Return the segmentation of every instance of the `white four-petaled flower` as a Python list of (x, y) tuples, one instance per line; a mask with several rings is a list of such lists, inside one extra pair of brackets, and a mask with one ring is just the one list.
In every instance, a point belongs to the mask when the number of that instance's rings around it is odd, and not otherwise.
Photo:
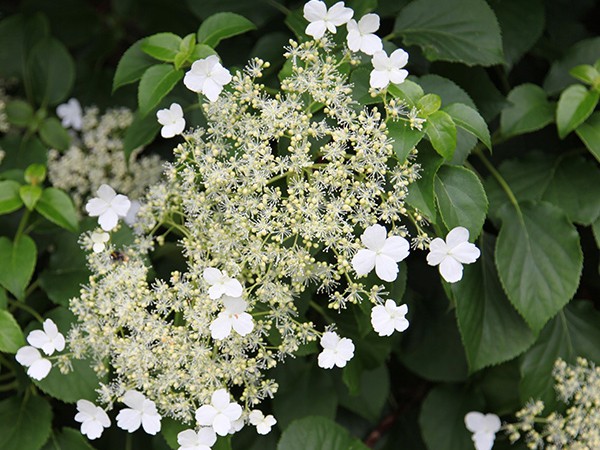
[(65, 347), (65, 340), (63, 335), (59, 332), (55, 323), (50, 319), (46, 319), (43, 323), (43, 330), (34, 330), (29, 333), (27, 340), (30, 345), (43, 351), (47, 355), (52, 355), (56, 351), (62, 351)]
[(204, 269), (203, 274), (203, 278), (210, 286), (208, 291), (210, 299), (217, 299), (224, 295), (231, 297), (240, 297), (242, 294), (243, 288), (241, 284), (237, 279), (229, 277), (226, 273), (212, 267)]
[(304, 5), (303, 13), (305, 18), (310, 22), (305, 31), (307, 35), (313, 36), (316, 39), (320, 39), (328, 29), (331, 33), (336, 33), (337, 27), (347, 23), (352, 17), (354, 12), (351, 8), (347, 8), (342, 1), (335, 3), (329, 10), (323, 1), (315, 0), (311, 0)]
[(322, 352), (318, 355), (318, 364), (320, 368), (330, 369), (336, 366), (341, 368), (345, 366), (348, 361), (354, 356), (354, 351), (355, 347), (350, 338), (342, 338), (335, 332), (328, 331), (324, 333), (321, 338), (320, 343), (323, 348)]
[(109, 418), (105, 411), (88, 400), (82, 399), (77, 401), (77, 408), (78, 412), (75, 416), (75, 420), (81, 423), (80, 429), (82, 434), (86, 435), (91, 440), (95, 439), (100, 437), (104, 429), (110, 427), (111, 423)]
[(367, 275), (374, 267), (378, 277), (383, 280), (390, 282), (396, 280), (398, 269), (397, 263), (408, 257), (410, 245), (407, 240), (398, 236), (392, 236), (388, 238), (386, 229), (378, 223), (367, 228), (361, 236), (361, 240), (366, 249), (359, 250), (352, 260), (352, 265), (358, 276)]
[(244, 336), (251, 332), (254, 326), (251, 314), (245, 312), (247, 307), (247, 302), (239, 297), (230, 297), (226, 295), (222, 299), (225, 311), (220, 312), (217, 318), (211, 323), (210, 328), (212, 338), (218, 340), (223, 339), (229, 336), (233, 328), (239, 335)]
[(119, 217), (125, 218), (132, 204), (126, 195), (118, 194), (109, 186), (103, 183), (96, 192), (98, 197), (93, 198), (88, 201), (85, 207), (91, 217), (98, 217), (98, 223), (104, 231), (110, 231), (116, 227)]
[(190, 70), (186, 74), (184, 78), (184, 83), (187, 88), (194, 92), (201, 93), (205, 95), (212, 103), (217, 99), (223, 88), (226, 85), (231, 81), (232, 77), (229, 71), (220, 64), (219, 59), (215, 54), (208, 57), (195, 61), (192, 65)]
[(118, 426), (123, 429), (131, 433), (137, 430), (141, 425), (146, 433), (154, 435), (160, 431), (161, 427), (161, 417), (158, 413), (154, 402), (148, 399), (140, 392), (133, 390), (129, 390), (125, 392), (122, 400), (129, 408), (122, 409), (116, 417)]
[(383, 47), (381, 39), (380, 37), (374, 34), (379, 28), (380, 24), (380, 19), (378, 15), (374, 14), (367, 14), (358, 21), (352, 19), (347, 24), (347, 28), (348, 32), (347, 37), (347, 42), (348, 48), (354, 52), (362, 51), (364, 53), (368, 55), (372, 55), (377, 52), (382, 51)]
[(402, 68), (408, 63), (408, 53), (401, 49), (397, 49), (388, 57), (385, 51), (381, 51), (374, 53), (372, 59), (373, 69), (370, 74), (370, 87), (378, 89), (382, 89), (388, 86), (390, 82), (394, 84), (401, 84), (408, 75), (408, 71)]
[(252, 410), (248, 417), (249, 422), (256, 427), (258, 434), (265, 435), (269, 433), (271, 429), (277, 422), (273, 415), (269, 415), (265, 416), (260, 410)]
[(158, 122), (162, 125), (161, 134), (162, 138), (171, 138), (183, 132), (186, 123), (184, 117), (182, 107), (177, 103), (172, 103), (168, 109), (162, 109), (157, 111), (156, 115)]
[(24, 367), (28, 367), (27, 374), (32, 378), (38, 381), (46, 377), (52, 368), (52, 363), (47, 359), (43, 358), (39, 350), (31, 346), (24, 346), (18, 350), (15, 356), (16, 360)]
[(110, 237), (108, 233), (104, 232), (93, 232), (91, 235), (91, 240), (93, 244), (92, 248), (95, 253), (99, 253), (105, 250), (107, 243)]
[(429, 265), (434, 266), (439, 265), (439, 271), (443, 278), (449, 283), (453, 283), (462, 279), (463, 269), (462, 264), (469, 264), (474, 262), (480, 257), (480, 250), (473, 244), (468, 242), (469, 236), (469, 231), (463, 227), (456, 227), (449, 232), (445, 241), (439, 237), (432, 240), (429, 247), (430, 251), (426, 258)]
[(201, 427), (197, 432), (191, 429), (185, 430), (177, 434), (177, 441), (180, 446), (178, 450), (211, 450), (212, 445), (216, 442), (217, 437), (213, 429), (209, 427)]
[(476, 450), (491, 450), (495, 439), (495, 433), (499, 431), (501, 427), (501, 422), (498, 416), (494, 414), (483, 414), (479, 412), (473, 411), (466, 414), (464, 420), (467, 429), (473, 433), (472, 437)]
[(83, 125), (83, 117), (81, 105), (77, 99), (71, 98), (68, 102), (60, 105), (56, 108), (56, 113), (61, 120), (62, 125), (67, 128), (71, 127), (75, 130), (81, 130)]
[(378, 305), (374, 307), (371, 312), (371, 324), (379, 336), (390, 336), (395, 330), (401, 332), (405, 331), (409, 327), (409, 322), (405, 317), (408, 311), (408, 306), (404, 304), (399, 306), (392, 300), (388, 299), (385, 303), (385, 305)]
[(212, 427), (217, 434), (221, 436), (227, 435), (231, 429), (233, 423), (241, 417), (242, 413), (242, 409), (239, 404), (230, 401), (230, 395), (225, 388), (214, 391), (211, 397), (211, 404), (202, 406), (197, 409), (195, 416), (199, 425)]

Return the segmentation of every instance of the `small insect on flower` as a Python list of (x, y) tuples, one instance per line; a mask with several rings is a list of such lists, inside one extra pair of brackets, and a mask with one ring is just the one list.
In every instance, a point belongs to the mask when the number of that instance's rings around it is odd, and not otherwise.
[(110, 255), (111, 260), (117, 263), (130, 261), (129, 260), (129, 256), (128, 256), (124, 253), (120, 251), (112, 251)]

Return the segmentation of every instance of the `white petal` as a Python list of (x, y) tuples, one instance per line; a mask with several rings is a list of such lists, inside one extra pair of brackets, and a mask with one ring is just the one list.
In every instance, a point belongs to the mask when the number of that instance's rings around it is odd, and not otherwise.
[(409, 242), (404, 238), (397, 236), (392, 236), (386, 240), (384, 245), (380, 253), (385, 255), (397, 262), (404, 260), (409, 254), (410, 246)]
[(314, 22), (320, 20), (324, 18), (327, 12), (327, 7), (325, 3), (321, 1), (317, 0), (311, 0), (305, 4), (303, 10), (303, 14), (306, 20), (310, 22)]
[(358, 23), (358, 27), (362, 35), (366, 34), (375, 33), (379, 29), (380, 23), (380, 17), (376, 14), (371, 13), (363, 16)]
[(484, 418), (484, 427), (486, 431), (493, 433), (495, 433), (499, 431), (501, 427), (501, 422), (499, 417), (495, 414), (489, 413), (491, 414), (486, 414)]
[(375, 332), (377, 332), (379, 336), (388, 336), (392, 334), (394, 330), (394, 324), (390, 316), (386, 310), (382, 305), (377, 305), (372, 309), (371, 314), (371, 323)]
[(166, 125), (170, 124), (171, 120), (170, 110), (166, 109), (160, 109), (162, 110), (158, 110), (156, 114), (157, 120), (161, 125)]
[(19, 349), (16, 354), (15, 358), (21, 365), (26, 367), (31, 366), (35, 362), (43, 358), (40, 353), (35, 347), (29, 346), (24, 346)]
[(460, 263), (450, 256), (448, 256), (440, 263), (439, 268), (440, 273), (445, 280), (449, 283), (453, 283), (462, 280), (463, 267)]
[(374, 224), (365, 229), (363, 233), (360, 238), (363, 245), (369, 249), (374, 251), (378, 251), (382, 249), (386, 242), (387, 237), (387, 233), (386, 228), (378, 224)]
[(480, 255), (480, 250), (473, 244), (468, 242), (464, 242), (457, 245), (450, 251), (450, 255), (460, 262), (464, 264), (469, 264), (474, 262), (478, 259)]
[(36, 348), (41, 349), (48, 355), (54, 354), (54, 346), (52, 342), (48, 336), (44, 331), (40, 330), (32, 330), (27, 337), (27, 342), (32, 346)]
[(237, 279), (231, 278), (229, 280), (224, 283), (225, 294), (231, 297), (238, 297), (242, 296), (243, 288), (241, 284)]
[(231, 73), (219, 63), (213, 70), (210, 79), (219, 85), (223, 86), (229, 83), (232, 79)]
[(50, 319), (46, 319), (43, 323), (43, 329), (50, 339), (52, 339), (58, 335), (59, 334), (58, 329), (55, 323)]
[(54, 348), (56, 351), (60, 351), (64, 350), (65, 346), (65, 341), (64, 337), (60, 332), (53, 340), (53, 344)]
[(226, 389), (220, 389), (213, 392), (211, 396), (211, 403), (217, 410), (222, 411), (230, 404), (231, 397), (229, 393)]
[(444, 241), (439, 238), (435, 238), (430, 244), (430, 251), (426, 258), (429, 265), (434, 266), (440, 264), (448, 255), (447, 251), (447, 247)]
[(127, 390), (123, 396), (122, 402), (131, 408), (141, 411), (143, 408), (144, 402), (146, 398), (143, 394), (135, 390)]
[(232, 422), (240, 418), (243, 412), (242, 408), (239, 404), (235, 403), (230, 403), (228, 406), (223, 409), (222, 413)]
[(102, 434), (104, 428), (100, 423), (94, 420), (89, 420), (82, 423), (80, 430), (82, 434), (87, 436), (91, 440), (99, 438)]
[(217, 439), (215, 432), (212, 428), (207, 427), (205, 428), (200, 428), (197, 433), (198, 439), (198, 443), (201, 445), (213, 446)]
[(91, 198), (86, 204), (85, 208), (89, 215), (92, 217), (100, 216), (102, 214), (109, 208), (109, 203), (101, 199), (97, 198)]
[(249, 423), (256, 426), (264, 420), (264, 414), (259, 410), (252, 410), (248, 416)]
[(208, 426), (212, 426), (213, 419), (218, 413), (216, 409), (211, 405), (204, 405), (196, 410), (195, 417), (199, 425)]
[(147, 434), (154, 435), (158, 433), (161, 429), (161, 416), (157, 414), (142, 414), (142, 426), (144, 430)]
[[(96, 412), (96, 405), (93, 403), (89, 401), (84, 399), (79, 399), (76, 404), (77, 406), (77, 410), (81, 413), (90, 417), (94, 416)], [(77, 419), (77, 414), (75, 420), (78, 421), (82, 421), (79, 419)]]
[(333, 350), (329, 349), (324, 349), (318, 356), (318, 366), (325, 369), (330, 369), (334, 367), (335, 363), (335, 354)]
[(389, 58), (391, 65), (395, 68), (401, 68), (405, 66), (407, 64), (409, 55), (402, 49), (398, 49), (391, 53)]
[(203, 272), (203, 277), (206, 282), (212, 285), (219, 282), (223, 276), (221, 271), (218, 269), (210, 267), (211, 268), (205, 268)]
[(239, 335), (244, 336), (248, 334), (253, 331), (254, 325), (253, 320), (251, 315), (247, 313), (240, 313), (238, 318), (233, 320), (232, 323), (233, 328)]
[(39, 381), (47, 376), (51, 369), (52, 365), (50, 361), (46, 359), (42, 358), (32, 363), (28, 370), (27, 374), (32, 378)]
[(370, 74), (370, 79), (369, 81), (370, 87), (377, 89), (382, 89), (388, 86), (390, 81), (389, 75), (387, 71), (381, 71), (373, 69)]
[(358, 24), (356, 21), (357, 20), (352, 19), (346, 24), (347, 28), (348, 34), (353, 33), (357, 33), (359, 38), (360, 38), (360, 34)]
[(491, 450), (495, 439), (495, 434), (487, 432), (477, 432), (471, 437), (475, 445), (476, 450)]
[(98, 189), (96, 193), (98, 197), (108, 203), (110, 203), (115, 196), (116, 196), (116, 192), (110, 186), (106, 184), (102, 184)]
[(221, 436), (226, 436), (228, 433), (231, 426), (231, 421), (226, 415), (222, 414), (218, 414), (214, 419), (212, 425), (213, 428), (216, 433)]
[(481, 412), (473, 411), (465, 414), (464, 421), (465, 425), (468, 430), (474, 433), (482, 429), (483, 429), (484, 420), (484, 416)]
[(306, 28), (305, 33), (308, 35), (312, 36), (316, 39), (318, 39), (322, 38), (324, 34), (327, 29), (326, 24), (324, 21), (321, 20), (310, 23)]
[(110, 206), (113, 211), (120, 217), (125, 217), (128, 211), (131, 206), (131, 203), (127, 196), (119, 194), (111, 201)]
[(390, 71), (389, 75), (390, 77), (390, 81), (394, 84), (402, 84), (408, 75), (408, 72), (403, 69), (399, 69), (401, 70), (396, 70)]
[(223, 284), (216, 284), (212, 286), (211, 286), (208, 291), (209, 297), (214, 300), (220, 298), (225, 292), (225, 288)]
[(449, 249), (450, 250), (456, 246), (464, 242), (468, 242), (469, 238), (469, 232), (467, 228), (461, 227), (456, 227), (450, 231), (446, 237), (445, 241)]
[(367, 34), (362, 37), (362, 42), (360, 46), (360, 50), (366, 54), (371, 55), (382, 50), (383, 46), (381, 38), (373, 34)]
[(183, 111), (181, 106), (177, 103), (172, 103), (169, 109), (170, 111), (173, 115), (173, 117), (178, 118), (182, 118), (183, 116)]
[(373, 66), (376, 71), (387, 71), (389, 62), (389, 59), (385, 51), (379, 51), (381, 52), (376, 52), (373, 56), (371, 61)]
[(194, 92), (198, 93), (202, 92), (206, 79), (206, 76), (196, 74), (191, 71), (188, 71), (185, 76), (183, 81), (185, 86), (190, 90)]
[(396, 280), (398, 271), (399, 271), (397, 263), (391, 258), (383, 254), (381, 254), (376, 256), (375, 269), (377, 275), (380, 279), (384, 281), (391, 282)]
[(195, 431), (191, 429), (187, 429), (178, 433), (177, 437), (177, 441), (179, 445), (189, 447), (193, 446), (198, 445), (198, 436)]
[(362, 37), (358, 31), (349, 31), (347, 35), (347, 43), (348, 47), (351, 51), (356, 52), (360, 51), (362, 42)]
[(336, 348), (337, 353), (336, 364), (339, 367), (345, 367), (346, 363), (354, 356), (355, 347), (352, 341), (348, 338), (342, 338), (338, 344)]
[(98, 217), (98, 223), (104, 231), (110, 231), (114, 229), (117, 225), (118, 221), (118, 216), (112, 209), (108, 209)]
[(360, 249), (357, 253), (352, 260), (352, 266), (358, 276), (365, 275), (372, 271), (375, 266), (376, 257), (376, 253), (374, 251), (366, 249)]
[(95, 253), (99, 253), (105, 250), (105, 245), (101, 243), (96, 243), (94, 244), (93, 244), (92, 248)]
[(118, 427), (127, 431), (131, 433), (137, 430), (141, 425), (142, 412), (136, 410), (127, 408), (120, 411), (116, 418)]
[(348, 21), (352, 19), (354, 12), (353, 10), (344, 6), (344, 2), (340, 1), (335, 4), (328, 10), (327, 15), (327, 20), (336, 26), (340, 26), (347, 23)]
[(246, 311), (247, 306), (247, 302), (240, 297), (232, 297), (225, 294), (222, 298), (222, 302), (226, 310), (230, 314), (240, 314)]
[(218, 97), (222, 90), (222, 86), (217, 83), (209, 78), (205, 82), (202, 91), (203, 94), (212, 102), (216, 101)]
[(232, 322), (228, 314), (224, 313), (220, 313), (218, 317), (210, 324), (209, 328), (211, 332), (211, 337), (216, 340), (221, 340), (226, 338), (230, 335), (232, 326)]
[(338, 344), (340, 341), (340, 337), (334, 332), (324, 332), (320, 340), (320, 345), (325, 349), (335, 349)]

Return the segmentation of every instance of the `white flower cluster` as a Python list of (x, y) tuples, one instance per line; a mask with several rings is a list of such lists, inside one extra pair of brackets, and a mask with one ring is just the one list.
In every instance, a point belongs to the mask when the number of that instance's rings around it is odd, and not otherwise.
[[(419, 176), (414, 150), (406, 161), (397, 159), (382, 113), (376, 108), (366, 109), (353, 100), (349, 75), (339, 68), (343, 62), (358, 63), (351, 48), (340, 54), (325, 34), (301, 44), (291, 41), (284, 56), (291, 62), (291, 74), (281, 82), (280, 93), (268, 94), (259, 80), (268, 64), (257, 58), (232, 76), (214, 57), (196, 61), (184, 80), (187, 87), (206, 96), (208, 101), (203, 106), (209, 127), (191, 132), (175, 150), (175, 161), (167, 166), (164, 181), (150, 187), (140, 206), (135, 224), (136, 242), (117, 250), (102, 231), (88, 235), (90, 282), (70, 304), (79, 321), (69, 334), (69, 345), (75, 357), (91, 357), (99, 374), (112, 376), (99, 390), (101, 403), (108, 405), (121, 400), (142, 415), (141, 422), (128, 416), (120, 421), (126, 430), (144, 424), (143, 411), (197, 425), (178, 434), (179, 449), (209, 449), (220, 436), (237, 432), (245, 424), (253, 424), (259, 434), (267, 434), (277, 420), (254, 408), (277, 391), (277, 383), (264, 377), (266, 372), (303, 346), (320, 340), (322, 350), (316, 359), (321, 368), (344, 367), (354, 355), (354, 342), (341, 335), (325, 315), (315, 324), (309, 319), (322, 312), (321, 303), (336, 310), (365, 301), (372, 305), (371, 321), (374, 331), (382, 337), (408, 329), (407, 307), (389, 298), (384, 284), (396, 281), (400, 262), (408, 256), (410, 245), (403, 219), (408, 215), (420, 222), (420, 215), (405, 204), (409, 184)], [(129, 200), (103, 185), (85, 207), (106, 232), (127, 214)], [(149, 266), (149, 252), (169, 240), (178, 244), (186, 270), (172, 270), (166, 280), (156, 277)], [(313, 0), (307, 16), (316, 34), (322, 28), (335, 31), (341, 17), (348, 22), (352, 16), (342, 4), (328, 10)], [(349, 47), (372, 50), (375, 18), (369, 17), (349, 26)], [(173, 105), (157, 116), (166, 135), (182, 131), (180, 107)], [(141, 401), (127, 402), (122, 393), (134, 390), (153, 402), (146, 410)], [(107, 421), (87, 404), (87, 413), (96, 433)], [(420, 231), (412, 246), (420, 248), (430, 239)], [(454, 254), (455, 240), (450, 239), (447, 257), (467, 262)], [(297, 309), (299, 298), (313, 307), (307, 314)]]
[(566, 410), (561, 407), (560, 411), (552, 411), (544, 417), (543, 413), (545, 406), (542, 401), (531, 401), (522, 409), (515, 414), (518, 422), (506, 424), (504, 428), (510, 439), (513, 443), (523, 437), (529, 449), (561, 450), (559, 449), (582, 450), (596, 449), (600, 448), (600, 417), (599, 413), (600, 399), (600, 368), (584, 358), (579, 357), (575, 364), (571, 365), (559, 358), (555, 363), (553, 373), (557, 398), (566, 405)]
[(62, 118), (63, 126), (69, 126), (78, 131), (72, 133), (73, 139), (71, 147), (63, 153), (50, 149), (48, 156), (48, 177), (53, 186), (64, 190), (70, 195), (78, 209), (82, 211), (86, 199), (98, 190), (101, 185), (106, 184), (135, 200), (141, 198), (149, 185), (156, 183), (160, 179), (163, 168), (163, 163), (158, 156), (139, 156), (142, 148), (136, 149), (127, 161), (123, 150), (125, 133), (133, 123), (134, 115), (128, 108), (111, 108), (101, 115), (97, 107), (87, 107), (83, 112), (77, 100), (73, 99), (57, 108), (57, 114)]

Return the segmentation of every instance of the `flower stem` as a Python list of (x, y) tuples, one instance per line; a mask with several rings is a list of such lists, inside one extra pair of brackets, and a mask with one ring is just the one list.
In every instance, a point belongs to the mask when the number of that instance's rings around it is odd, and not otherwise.
[(24, 213), (19, 224), (15, 237), (14, 241), (17, 242), (21, 235), (22, 235), (28, 220), (31, 213), (30, 209), (25, 209)]
[(0, 385), (0, 392), (4, 392), (9, 391), (15, 389), (18, 385), (17, 381), (15, 380), (10, 383), (4, 385)]
[(310, 300), (309, 305), (323, 317), (326, 321), (326, 322), (330, 324), (335, 322), (329, 317), (329, 316), (322, 306), (315, 302), (316, 301)]
[(32, 308), (27, 305), (26, 303), (19, 301), (14, 300), (9, 298), (8, 300), (9, 304), (15, 308), (18, 308), (23, 310), (27, 312), (31, 315), (42, 324), (44, 321), (43, 317)]

